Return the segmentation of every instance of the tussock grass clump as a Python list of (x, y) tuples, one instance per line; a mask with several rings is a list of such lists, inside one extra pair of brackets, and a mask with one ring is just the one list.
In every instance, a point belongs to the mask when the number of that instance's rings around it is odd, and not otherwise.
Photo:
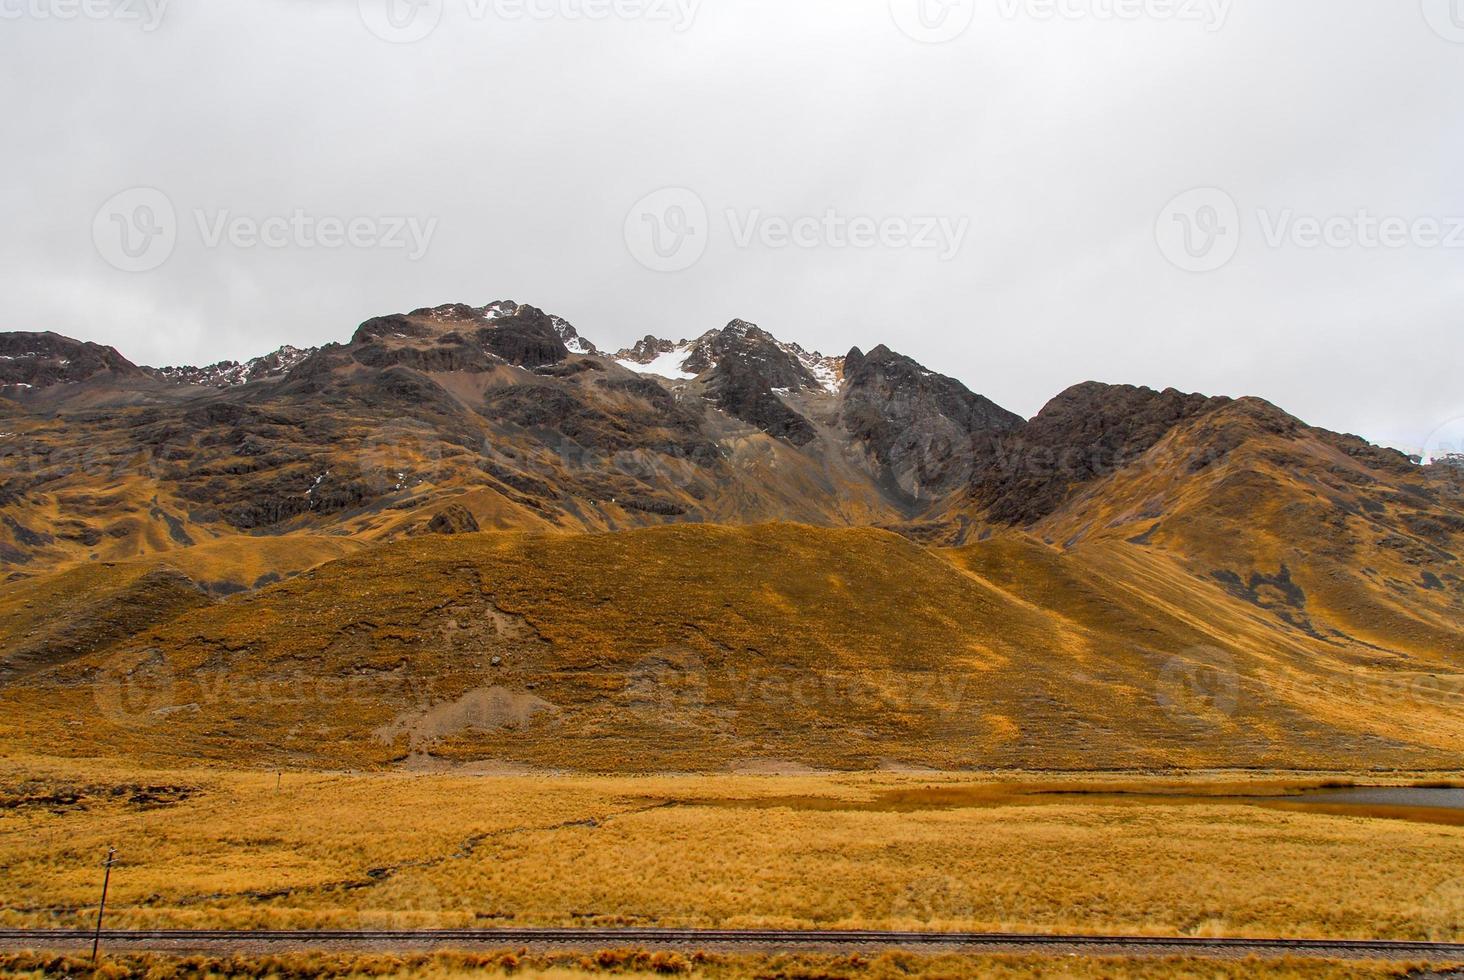
[(745, 955), (608, 950), (593, 954), (557, 953), (533, 954), (523, 951), (405, 955), (361, 954), (313, 954), (221, 957), (130, 954), (105, 957), (94, 972), (89, 957), (28, 953), (0, 953), (0, 978), (92, 977), (101, 980), (208, 980), (215, 978), (247, 978), (251, 980), (365, 980), (378, 977), (401, 977), (413, 980), (453, 980), (470, 977), (514, 977), (559, 980), (604, 976), (653, 979), (674, 976), (722, 980), (957, 980), (980, 978), (1015, 980), (1057, 976), (1083, 980), (1250, 980), (1380, 980), (1418, 975), (1420, 965), (1296, 960), (1232, 960), (1087, 958), (1028, 956), (921, 955), (895, 952), (872, 957), (825, 954)]
[[(1464, 927), (1464, 828), (1436, 823), (1254, 805), (1212, 794), (1215, 780), (1195, 781), (1188, 795), (1170, 795), (1186, 781), (1173, 777), (1092, 779), (1107, 795), (1068, 797), (1040, 792), (1073, 779), (981, 780), (937, 774), (600, 778), (519, 776), (286, 774), (278, 790), (275, 775), (189, 771), (149, 773), (87, 764), (0, 763), (0, 790), (28, 784), (63, 802), (85, 789), (79, 805), (26, 805), (0, 813), (0, 925), (85, 928), (92, 923), (105, 849), (118, 846), (107, 923), (118, 928), (421, 930), (508, 926), (888, 929), (1459, 941)], [(188, 787), (188, 792), (141, 806), (112, 787)], [(1275, 776), (1233, 781), (1232, 794), (1274, 790), (1283, 783)], [(1165, 793), (1118, 795), (1147, 786)]]

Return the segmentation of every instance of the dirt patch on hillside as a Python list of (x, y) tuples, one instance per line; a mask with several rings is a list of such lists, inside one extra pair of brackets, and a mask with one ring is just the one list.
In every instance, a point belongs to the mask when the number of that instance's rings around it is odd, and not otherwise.
[(503, 687), (486, 687), (470, 691), (457, 700), (437, 705), (423, 711), (407, 712), (374, 733), (383, 743), (390, 744), (405, 736), (413, 753), (421, 752), (438, 740), (474, 731), (489, 732), (527, 727), (535, 718), (545, 714), (556, 715), (561, 711), (558, 706), (526, 692), (516, 692)]

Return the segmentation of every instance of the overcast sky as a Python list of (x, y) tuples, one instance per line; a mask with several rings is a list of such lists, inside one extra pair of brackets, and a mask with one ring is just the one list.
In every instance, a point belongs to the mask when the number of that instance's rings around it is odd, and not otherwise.
[(132, 0), (0, 0), (0, 146), (0, 329), (49, 330), (114, 345), (138, 363), (199, 363), (345, 339), (363, 318), (422, 306), (513, 298), (563, 315), (603, 348), (646, 336), (692, 337), (738, 316), (826, 354), (884, 342), (1027, 416), (1068, 385), (1090, 379), (1268, 398), (1312, 423), (1414, 448), (1464, 410), (1464, 0), (415, 0)]

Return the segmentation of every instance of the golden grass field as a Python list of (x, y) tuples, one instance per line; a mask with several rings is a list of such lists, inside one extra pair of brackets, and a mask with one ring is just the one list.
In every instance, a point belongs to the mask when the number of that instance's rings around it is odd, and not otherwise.
[(0, 954), (0, 977), (32, 978), (89, 974), (105, 980), (164, 980), (174, 977), (358, 978), (392, 976), (424, 980), (451, 980), (462, 977), (518, 977), (548, 980), (581, 980), (588, 977), (661, 978), (672, 976), (718, 980), (903, 980), (910, 978), (993, 978), (997, 980), (1062, 977), (1078, 980), (1250, 980), (1377, 980), (1420, 976), (1418, 965), (1353, 962), (1153, 959), (1143, 960), (1112, 958), (1077, 959), (1033, 956), (923, 956), (899, 952), (875, 956), (793, 955), (688, 955), (630, 950), (607, 950), (602, 952), (535, 955), (511, 950), (487, 955), (449, 954), (414, 956), (365, 955), (353, 956), (309, 955), (246, 957), (173, 957), (149, 955), (106, 957), (95, 972), (88, 958), (45, 954)]
[(1239, 805), (1200, 797), (1228, 783), (1086, 778), (1087, 788), (1183, 788), (1190, 796), (1174, 801), (1038, 796), (1033, 791), (1059, 785), (1049, 777), (999, 783), (923, 774), (621, 778), (291, 773), (278, 776), (198, 770), (127, 773), (100, 764), (10, 758), (0, 771), (0, 926), (77, 928), (92, 921), (102, 858), (109, 844), (118, 847), (108, 922), (115, 927), (232, 928), (446, 928), (502, 925), (881, 928), (1274, 937), (1464, 940), (1464, 827)]
[(124, 757), (155, 766), (352, 769), (474, 763), (587, 773), (727, 772), (754, 760), (788, 760), (818, 770), (935, 769), (1439, 769), (1455, 767), (1464, 746), (1464, 677), (1452, 652), (1429, 641), (1410, 654), (1312, 636), (1162, 556), (1104, 542), (1062, 553), (1030, 537), (1012, 534), (954, 551), (933, 551), (887, 531), (778, 525), (747, 528), (687, 526), (599, 535), (483, 534), (420, 538), (370, 549), (226, 601), (181, 609), (133, 586), (138, 570), (118, 564), (68, 605), (92, 567), (10, 587), (0, 598), (0, 664), (20, 664), (19, 677), (0, 688), (0, 744), (37, 754)]

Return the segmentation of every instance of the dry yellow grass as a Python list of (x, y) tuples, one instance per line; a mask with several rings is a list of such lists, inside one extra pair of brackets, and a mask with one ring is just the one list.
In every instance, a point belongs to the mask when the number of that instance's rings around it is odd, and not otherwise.
[(1075, 959), (1034, 956), (923, 956), (897, 952), (877, 956), (787, 955), (729, 956), (609, 950), (592, 954), (456, 953), (416, 956), (358, 955), (321, 955), (206, 957), (139, 955), (107, 957), (94, 975), (89, 960), (80, 957), (39, 954), (0, 954), (0, 977), (30, 978), (92, 974), (102, 980), (168, 980), (175, 977), (235, 977), (337, 980), (389, 976), (426, 980), (453, 980), (470, 977), (519, 977), (528, 980), (570, 980), (609, 975), (630, 980), (676, 976), (705, 980), (902, 980), (909, 978), (994, 978), (998, 980), (1061, 977), (1077, 980), (1302, 980), (1380, 980), (1418, 975), (1415, 965), (1360, 962), (1159, 959), (1141, 960), (1114, 958)]
[(494, 762), (590, 773), (725, 771), (758, 759), (790, 760), (818, 769), (871, 770), (894, 764), (950, 770), (1001, 768), (1443, 768), (1455, 766), (1464, 743), (1464, 675), (1438, 665), (1446, 650), (1415, 660), (1279, 628), (1271, 615), (1165, 558), (1129, 550), (1073, 556), (1017, 536), (938, 553), (887, 532), (779, 525), (750, 528), (688, 526), (601, 535), (483, 534), (407, 541), (329, 563), (286, 583), (179, 616), (105, 649), (0, 689), (0, 744), (51, 754), (112, 754), (159, 763), (319, 768), (385, 767), (419, 761)]
[(1459, 940), (1464, 934), (1464, 828), (1277, 810), (1223, 803), (1010, 798), (1010, 791), (988, 784), (960, 806), (942, 806), (931, 785), (959, 796), (974, 784), (939, 776), (661, 777), (639, 779), (287, 774), (277, 792), (275, 775), (194, 771), (128, 774), (83, 764), (11, 761), (5, 765), (0, 816), (0, 925), (77, 926), (89, 923), (106, 846), (120, 848), (109, 921), (116, 926), (442, 928), (505, 925), (612, 925), (952, 929)]

